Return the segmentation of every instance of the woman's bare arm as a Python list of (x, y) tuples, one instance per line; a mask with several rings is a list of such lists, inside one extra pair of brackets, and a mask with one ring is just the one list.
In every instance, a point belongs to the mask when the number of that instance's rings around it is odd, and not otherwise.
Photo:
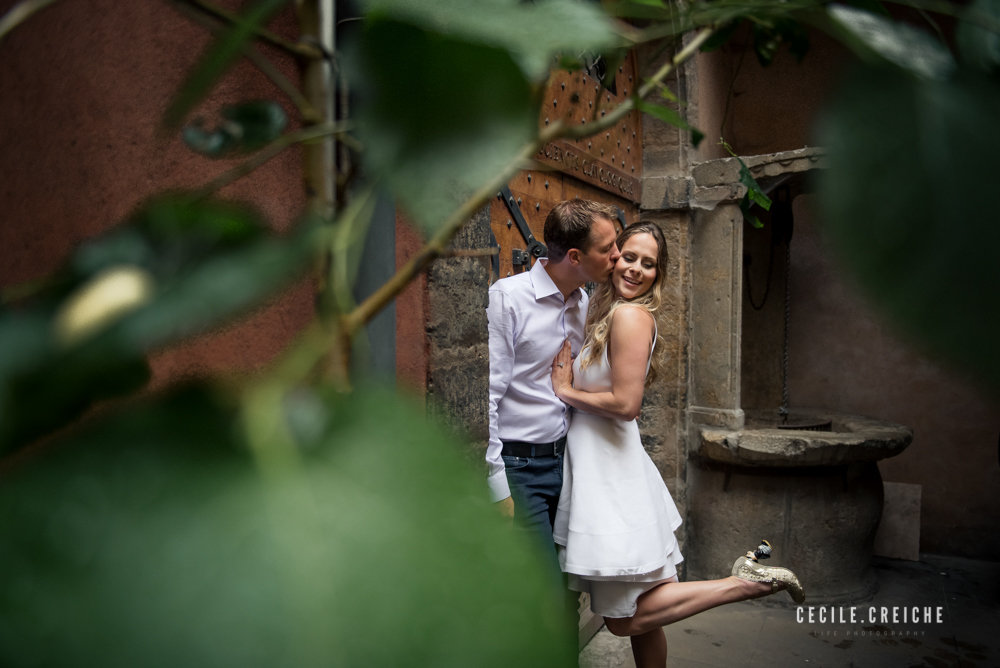
[[(655, 325), (651, 314), (641, 307), (625, 305), (617, 308), (612, 317), (608, 346), (609, 361), (611, 365), (612, 389), (605, 392), (588, 392), (572, 387), (572, 373), (569, 362), (569, 351), (566, 345), (554, 361), (552, 377), (554, 393), (567, 404), (590, 413), (622, 420), (630, 420), (637, 417), (641, 408), (646, 375), (655, 329)], [(560, 360), (565, 366), (558, 367)]]

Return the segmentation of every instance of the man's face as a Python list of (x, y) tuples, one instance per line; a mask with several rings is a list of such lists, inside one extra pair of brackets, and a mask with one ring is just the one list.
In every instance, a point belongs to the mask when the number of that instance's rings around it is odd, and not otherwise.
[(608, 218), (596, 218), (591, 226), (589, 251), (580, 253), (580, 269), (588, 281), (603, 282), (610, 274), (620, 254), (615, 243), (617, 233), (613, 223)]

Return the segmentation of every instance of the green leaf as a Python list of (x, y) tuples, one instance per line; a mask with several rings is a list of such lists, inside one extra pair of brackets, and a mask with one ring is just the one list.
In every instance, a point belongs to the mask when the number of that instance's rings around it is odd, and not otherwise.
[(327, 391), (301, 391), (288, 397), (299, 437), (293, 465), (280, 471), (264, 467), (262, 454), (247, 447), (233, 403), (213, 388), (192, 387), (89, 425), (5, 474), (0, 499), (0, 628), (4, 628), (0, 664), (128, 667), (191, 666), (513, 666), (530, 660), (549, 667), (576, 666), (575, 627), (563, 617), (563, 593), (554, 574), (547, 575), (525, 536), (513, 530), (488, 501), (482, 473), (470, 466), (446, 430), (426, 423), (424, 410), (385, 391), (365, 390), (348, 397)]
[(954, 71), (955, 63), (949, 51), (931, 35), (910, 25), (859, 9), (842, 5), (832, 4), (828, 10), (830, 18), (844, 31), (847, 44), (863, 55), (875, 55), (918, 76), (928, 78), (944, 78)]
[[(0, 452), (15, 448), (76, 418), (95, 401), (137, 390), (149, 380), (145, 354), (169, 343), (206, 331), (268, 298), (308, 268), (317, 248), (318, 224), (305, 222), (283, 238), (268, 233), (253, 210), (227, 203), (175, 195), (158, 198), (141, 207), (126, 224), (78, 247), (50, 289), (16, 311), (0, 313)], [(141, 292), (121, 292), (122, 281), (103, 283), (109, 276), (141, 277)]]
[[(964, 62), (969, 64), (986, 73), (997, 74), (1000, 69), (1000, 34), (996, 31), (1000, 25), (1000, 0), (976, 0), (965, 9), (957, 26), (956, 35), (957, 45)], [(991, 23), (991, 27), (985, 25), (987, 21)]]
[(182, 139), (188, 147), (197, 152), (210, 157), (221, 157), (231, 153), (236, 141), (233, 133), (219, 128), (209, 131), (204, 128), (200, 120), (196, 120), (193, 124), (184, 127), (182, 134)]
[(144, 358), (130, 351), (118, 350), (111, 352), (91, 346), (64, 347), (55, 339), (52, 315), (40, 309), (0, 313), (0, 454), (4, 454), (76, 419), (97, 400), (112, 397), (138, 389), (148, 381), (150, 372)]
[[(436, 0), (432, 2), (413, 2), (409, 0), (368, 0), (364, 3), (370, 19), (387, 19), (406, 23), (430, 33), (484, 47), (493, 47), (507, 51), (530, 81), (543, 82), (556, 54), (577, 55), (582, 52), (601, 53), (615, 47), (625, 46), (617, 36), (612, 22), (598, 4), (568, 0), (548, 0), (544, 2), (521, 2), (517, 0), (478, 0), (472, 8), (466, 0)], [(412, 68), (420, 64), (408, 56), (402, 69)]]
[(540, 101), (537, 94), (556, 56), (606, 52), (619, 44), (610, 20), (596, 5), (562, 0), (540, 3), (523, 3), (516, 0), (483, 0), (471, 12), (468, 3), (458, 0), (419, 4), (403, 0), (374, 0), (366, 4), (367, 18), (346, 60), (352, 68), (349, 77), (357, 99), (353, 107), (367, 173), (381, 179), (403, 210), (426, 232), (431, 233), (476, 192), (494, 185), (510, 173), (536, 136)]
[(665, 84), (661, 84), (656, 88), (661, 98), (673, 104), (679, 105), (683, 104), (675, 93)]
[(728, 43), (737, 30), (743, 24), (743, 19), (736, 19), (728, 22), (717, 28), (709, 38), (702, 44), (701, 52), (710, 52), (718, 49)]
[(266, 23), (289, 0), (256, 0), (246, 9), (237, 22), (219, 36), (200, 59), (195, 67), (190, 70), (184, 83), (172, 101), (165, 113), (163, 121), (167, 127), (177, 127), (184, 118), (202, 99), (216, 82), (235, 62), (241, 55), (244, 47), (253, 37), (256, 31)]
[(213, 254), (251, 244), (267, 236), (266, 226), (257, 212), (243, 205), (219, 200), (198, 199), (185, 193), (167, 193), (150, 199), (131, 213), (127, 222), (104, 235), (84, 243), (72, 255), (69, 263), (79, 280), (84, 280), (109, 267), (124, 264), (141, 266), (160, 280), (168, 280), (181, 275), (190, 268)]
[(771, 200), (762, 190), (743, 161), (737, 157), (740, 164), (740, 183), (746, 187), (747, 191), (745, 197), (748, 201), (758, 205), (766, 210), (770, 210), (771, 204)]
[(753, 228), (760, 229), (764, 227), (764, 225), (752, 209), (752, 204), (749, 198), (745, 196), (741, 200), (739, 205), (745, 221), (749, 222)]
[[(403, 209), (426, 231), (434, 230), (478, 189), (496, 180), (508, 169), (537, 133), (538, 105), (532, 86), (506, 51), (429, 33), (406, 24), (388, 21), (369, 21), (357, 47), (360, 69), (351, 83), (358, 96), (355, 108), (359, 135), (366, 148), (363, 158), (369, 174), (382, 178)], [(399, 62), (398, 53), (407, 53), (406, 62)]]
[(778, 17), (766, 22), (754, 23), (752, 32), (754, 49), (758, 59), (762, 66), (769, 66), (782, 46), (787, 45), (790, 53), (800, 62), (809, 49), (809, 36), (804, 27), (797, 21), (782, 17)]
[(221, 112), (225, 121), (211, 131), (205, 130), (200, 119), (184, 128), (183, 139), (192, 149), (210, 157), (226, 157), (237, 151), (248, 152), (261, 148), (279, 137), (287, 125), (287, 117), (281, 106), (273, 101), (262, 100), (224, 107)]
[(997, 288), (995, 248), (1000, 247), (1000, 227), (995, 224), (995, 163), (1000, 151), (1000, 136), (994, 130), (1000, 94), (994, 81), (974, 72), (963, 72), (949, 81), (914, 79), (897, 70), (866, 68), (852, 75), (822, 120), (818, 142), (829, 149), (829, 168), (822, 177), (819, 193), (824, 223), (844, 265), (850, 269), (872, 299), (908, 337), (1000, 389), (1000, 358), (996, 354), (996, 332), (1000, 326), (1000, 292)]
[(728, 142), (721, 138), (719, 142), (733, 158), (737, 160), (740, 166), (739, 175), (740, 183), (746, 188), (746, 192), (740, 203), (740, 207), (745, 219), (755, 228), (760, 228), (764, 226), (752, 211), (752, 206), (756, 204), (769, 211), (772, 201), (763, 191), (744, 162)]
[(637, 109), (671, 125), (690, 132), (691, 136), (692, 144), (696, 147), (704, 137), (704, 133), (690, 125), (678, 112), (669, 107), (654, 104), (640, 98), (637, 103)]

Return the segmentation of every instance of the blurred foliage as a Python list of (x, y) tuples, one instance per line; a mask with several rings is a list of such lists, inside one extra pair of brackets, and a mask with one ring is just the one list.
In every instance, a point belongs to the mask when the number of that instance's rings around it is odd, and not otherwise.
[(223, 157), (238, 151), (249, 152), (262, 148), (279, 137), (287, 125), (287, 116), (280, 105), (271, 100), (260, 100), (229, 106), (222, 109), (223, 122), (211, 130), (206, 130), (200, 120), (183, 128), (183, 139), (194, 150), (210, 157)]
[[(125, 223), (78, 246), (47, 284), (28, 299), (0, 311), (0, 415), (0, 453), (17, 447), (77, 417), (96, 401), (139, 390), (150, 378), (145, 355), (169, 343), (200, 333), (261, 301), (301, 272), (302, 264), (314, 255), (318, 226), (304, 221), (293, 234), (280, 238), (269, 231), (255, 212), (243, 206), (170, 193), (142, 205)], [(108, 316), (107, 303), (116, 301), (115, 286), (105, 279), (114, 272), (143, 276), (147, 289)]]
[[(528, 657), (539, 666), (573, 665), (574, 651), (562, 639), (561, 602), (530, 551), (486, 503), (480, 472), (465, 469), (457, 444), (397, 394), (366, 387), (334, 392), (322, 366), (339, 333), (369, 318), (379, 305), (355, 304), (353, 285), (377, 187), (387, 191), (430, 239), (417, 258), (433, 258), (468, 211), (476, 210), (539, 147), (538, 111), (546, 73), (556, 63), (615, 62), (624, 48), (708, 26), (706, 49), (720, 45), (743, 21), (752, 23), (752, 49), (764, 64), (785, 46), (798, 58), (806, 47), (804, 25), (827, 29), (860, 56), (858, 66), (824, 116), (817, 143), (829, 147), (830, 166), (819, 183), (822, 214), (845, 259), (883, 307), (939, 351), (997, 385), (1000, 375), (990, 340), (1000, 308), (991, 254), (1000, 240), (987, 205), (996, 139), (999, 2), (979, 0), (961, 9), (954, 50), (927, 31), (891, 20), (877, 2), (827, 6), (814, 0), (670, 3), (647, 0), (611, 3), (499, 0), (428, 2), (369, 0), (360, 21), (345, 21), (344, 50), (334, 55), (352, 93), (348, 123), (320, 130), (342, 141), (359, 167), (339, 178), (365, 176), (368, 186), (347, 182), (332, 221), (304, 214), (291, 232), (276, 236), (254, 210), (192, 193), (165, 193), (141, 205), (124, 223), (79, 246), (60, 269), (38, 286), (6, 292), (0, 312), (0, 453), (10, 453), (50, 434), (48, 443), (5, 465), (0, 493), (4, 540), (0, 542), (0, 663), (7, 665), (512, 665)], [(327, 266), (318, 323), (269, 371), (235, 386), (196, 385), (135, 399), (149, 377), (148, 353), (228, 321), (318, 266)], [(227, 108), (213, 130), (194, 122), (183, 132), (188, 145), (211, 157), (272, 154), (290, 142), (284, 113), (275, 102), (256, 101)], [(286, 1), (258, 0), (220, 32), (165, 112), (164, 125), (175, 132)], [(699, 136), (700, 132), (672, 108), (635, 97), (625, 103)], [(114, 397), (120, 401), (53, 437), (98, 401)], [(645, 85), (673, 105), (677, 101), (660, 79)], [(749, 178), (747, 204), (765, 202)], [(235, 176), (253, 171), (253, 158)]]
[[(562, 0), (540, 3), (520, 3), (513, 0), (483, 0), (472, 12), (463, 0), (427, 3), (392, 0), (371, 0), (364, 27), (355, 34), (346, 59), (352, 90), (358, 101), (358, 137), (365, 148), (362, 159), (369, 175), (384, 179), (399, 203), (429, 235), (481, 187), (512, 171), (510, 166), (533, 156), (524, 152), (537, 135), (538, 113), (543, 84), (556, 54), (602, 51), (618, 44), (609, 20), (595, 4)], [(406, 54), (405, 64), (400, 62), (399, 54)]]
[(884, 17), (836, 8), (830, 11), (865, 57), (845, 79), (819, 122), (816, 142), (829, 150), (829, 167), (818, 182), (824, 226), (842, 261), (880, 309), (892, 319), (908, 337), (996, 390), (1000, 390), (1000, 357), (995, 352), (994, 334), (1000, 326), (1000, 292), (994, 256), (1000, 245), (1000, 229), (994, 222), (992, 162), (1000, 152), (1000, 136), (992, 126), (1000, 109), (1000, 88), (997, 76), (1000, 3), (988, 0), (970, 4), (959, 19), (955, 52), (933, 34), (915, 26), (894, 24)]
[(509, 666), (522, 662), (526, 654), (546, 666), (573, 665), (575, 648), (558, 640), (564, 632), (563, 601), (546, 583), (533, 553), (489, 504), (480, 478), (448, 443), (448, 431), (428, 425), (421, 409), (390, 393), (374, 390), (335, 396), (321, 387), (297, 389), (271, 408), (290, 420), (290, 440), (269, 439), (265, 448), (288, 448), (279, 453), (262, 451), (250, 444), (237, 404), (214, 388), (187, 387), (88, 426), (44, 457), (26, 462), (0, 486), (0, 517), (4, 517), (4, 540), (0, 542), (0, 661), (3, 665), (100, 666), (328, 666), (332, 665)]
[(177, 127), (188, 113), (208, 94), (219, 78), (229, 70), (243, 54), (245, 46), (254, 38), (256, 33), (273, 16), (287, 4), (289, 0), (250, 0), (242, 13), (238, 14), (232, 26), (213, 41), (209, 49), (188, 73), (185, 83), (180, 89), (165, 112), (164, 119), (167, 126), (173, 128)]

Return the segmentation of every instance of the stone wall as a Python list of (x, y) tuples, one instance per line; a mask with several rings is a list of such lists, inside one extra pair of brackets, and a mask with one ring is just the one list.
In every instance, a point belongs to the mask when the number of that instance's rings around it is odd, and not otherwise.
[[(657, 325), (664, 358), (664, 366), (659, 375), (645, 393), (642, 412), (638, 420), (644, 446), (661, 473), (683, 517), (686, 509), (686, 496), (684, 483), (686, 462), (684, 409), (687, 403), (688, 335), (689, 294), (687, 288), (689, 228), (686, 216), (667, 213), (645, 216), (642, 222), (655, 222), (663, 230), (668, 246), (668, 266), (666, 279), (666, 300), (662, 312), (657, 315)], [(677, 534), (683, 545), (684, 528)]]
[[(448, 255), (435, 261), (428, 272), (428, 309), (426, 330), (428, 341), (428, 374), (427, 393), (428, 411), (454, 427), (463, 439), (471, 443), (470, 458), (481, 460), (488, 436), (488, 341), (486, 311), (490, 281), (489, 257)], [(490, 243), (490, 226), (489, 207), (484, 207), (464, 225), (451, 244), (452, 250), (489, 248)]]

